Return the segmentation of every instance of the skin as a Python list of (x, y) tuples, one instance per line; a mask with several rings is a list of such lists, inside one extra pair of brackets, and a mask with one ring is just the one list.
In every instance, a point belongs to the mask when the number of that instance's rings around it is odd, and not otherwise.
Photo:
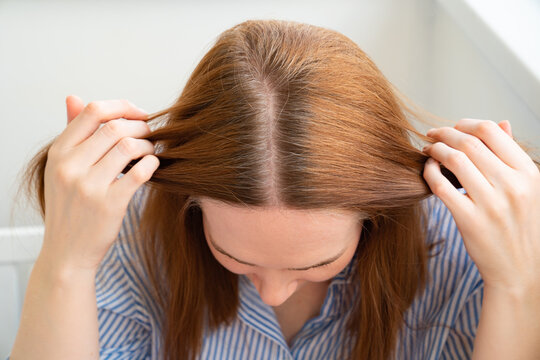
[[(99, 355), (99, 340), (95, 290), (95, 277), (99, 264), (117, 236), (128, 203), (134, 192), (148, 180), (159, 164), (151, 143), (133, 140), (148, 133), (147, 114), (126, 101), (110, 100), (85, 105), (79, 97), (71, 96), (66, 99), (68, 125), (49, 152), (45, 176), (45, 197), (47, 201), (45, 231), (42, 249), (35, 263), (27, 286), (18, 333), (11, 354), (11, 359), (97, 359)], [(488, 120), (462, 119), (453, 127), (438, 128), (426, 134), (434, 139), (434, 144), (423, 151), (433, 159), (426, 162), (423, 175), (434, 194), (440, 198), (452, 213), (469, 254), (477, 266), (484, 281), (484, 294), (480, 320), (474, 343), (473, 359), (537, 359), (540, 352), (540, 192), (540, 172), (531, 159), (513, 140), (508, 121), (497, 124)], [(361, 231), (352, 231), (353, 217), (338, 219), (315, 213), (310, 214), (272, 210), (266, 213), (245, 211), (216, 213), (219, 207), (206, 206), (208, 231), (230, 254), (257, 265), (253, 267), (231, 263), (216, 252), (214, 256), (231, 271), (248, 275), (268, 304), (281, 304), (294, 293), (310, 285), (328, 281), (349, 262)], [(312, 265), (340, 251), (344, 246), (349, 251), (331, 268), (298, 272), (286, 268)], [(440, 173), (439, 162), (454, 173), (467, 192), (464, 196)], [(120, 180), (115, 177), (132, 159), (144, 157)], [(115, 130), (98, 126), (121, 118), (126, 119), (116, 123)], [(132, 138), (128, 143), (120, 141), (128, 137)], [(243, 224), (236, 216), (242, 216)]]
[[(99, 340), (95, 282), (97, 269), (104, 256), (117, 237), (130, 200), (137, 189), (147, 181), (159, 165), (159, 159), (153, 155), (154, 147), (151, 142), (140, 138), (151, 131), (146, 121), (147, 113), (125, 100), (92, 101), (85, 107), (80, 98), (72, 96), (66, 99), (68, 124), (49, 149), (44, 177), (45, 207), (45, 231), (41, 251), (34, 264), (27, 286), (18, 331), (11, 354), (13, 360), (23, 359), (28, 360), (99, 359)], [(116, 178), (130, 161), (142, 157), (122, 178)]]
[[(261, 298), (266, 304), (276, 307), (285, 303), (293, 294), (314, 286), (327, 286), (332, 278), (344, 269), (352, 258), (357, 247), (363, 223), (355, 213), (341, 211), (307, 210), (294, 210), (278, 208), (249, 208), (232, 206), (213, 199), (204, 198), (199, 200), (203, 215), (203, 224), (205, 235), (209, 248), (218, 262), (230, 271), (237, 274), (245, 274), (252, 282), (258, 291)], [(299, 269), (322, 263), (333, 258), (337, 259), (326, 265), (303, 270)]]
[[(434, 194), (441, 199), (452, 213), (468, 253), (477, 266), (484, 282), (484, 292), (480, 319), (474, 343), (473, 359), (538, 359), (540, 348), (540, 223), (540, 172), (532, 160), (513, 139), (509, 122), (505, 121), (498, 125), (490, 120), (462, 119), (453, 127), (443, 127), (430, 130), (426, 134), (434, 139), (434, 144), (426, 146), (423, 151), (431, 157), (426, 163), (423, 175)], [(453, 172), (468, 193), (461, 195), (441, 173), (439, 162)]]

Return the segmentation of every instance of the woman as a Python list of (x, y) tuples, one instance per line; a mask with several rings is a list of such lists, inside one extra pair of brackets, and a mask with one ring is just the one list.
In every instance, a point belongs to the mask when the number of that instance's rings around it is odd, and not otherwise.
[[(246, 21), (224, 32), (196, 68), (175, 105), (150, 116), (127, 101), (90, 102), (86, 107), (78, 97), (68, 97), (68, 128), (34, 158), (26, 174), (38, 196), (45, 221), (44, 243), (29, 282), (21, 323), (12, 354), (14, 359), (78, 358), (257, 359), (381, 359), (470, 358), (487, 359), (532, 359), (539, 353), (540, 285), (540, 172), (529, 156), (513, 141), (509, 123), (463, 119), (453, 127), (435, 128), (425, 136), (414, 130), (406, 116), (413, 114), (369, 58), (350, 39), (334, 31), (292, 21)], [(465, 189), (456, 189), (441, 172), (440, 163), (453, 172)], [(412, 145), (413, 136), (433, 144), (421, 151)], [(152, 131), (146, 122), (165, 116), (165, 122)]]

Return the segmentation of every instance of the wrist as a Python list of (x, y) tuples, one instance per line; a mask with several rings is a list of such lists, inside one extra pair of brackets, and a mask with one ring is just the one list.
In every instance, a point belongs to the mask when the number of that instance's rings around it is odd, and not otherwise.
[(484, 285), (484, 297), (488, 296), (491, 297), (496, 297), (508, 302), (525, 305), (529, 303), (540, 308), (540, 288), (537, 283), (516, 283), (512, 285), (492, 284), (486, 282)]
[(510, 315), (509, 319), (512, 318), (517, 323), (521, 323), (523, 327), (532, 326), (539, 330), (537, 324), (540, 324), (540, 297), (535, 287), (525, 287), (521, 286), (505, 287), (485, 285), (484, 290), (482, 307), (486, 306), (492, 309), (492, 311), (503, 313)]
[(41, 251), (34, 264), (33, 271), (39, 272), (41, 276), (45, 276), (47, 281), (54, 284), (63, 285), (68, 285), (83, 281), (86, 279), (94, 281), (95, 277), (97, 273), (97, 269), (89, 268), (84, 268), (78, 267), (68, 262), (50, 255), (48, 252)]
[(540, 302), (533, 288), (518, 286), (507, 287), (484, 284), (481, 315), (474, 343), (473, 359), (528, 359), (536, 359), (540, 351)]

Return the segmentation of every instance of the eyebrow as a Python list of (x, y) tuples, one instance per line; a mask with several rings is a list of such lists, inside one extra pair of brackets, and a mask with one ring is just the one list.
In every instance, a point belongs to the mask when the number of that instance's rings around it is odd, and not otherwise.
[[(341, 257), (346, 250), (346, 248), (341, 251), (337, 255), (330, 258), (326, 260), (310, 266), (298, 268), (287, 268), (287, 270), (300, 271), (304, 271), (313, 268), (321, 267), (322, 266), (327, 265), (335, 261), (340, 257)], [(242, 264), (252, 266), (256, 266), (256, 265), (236, 258), (228, 253), (216, 244), (215, 243), (210, 236), (206, 235), (209, 241), (216, 250), (226, 256)]]

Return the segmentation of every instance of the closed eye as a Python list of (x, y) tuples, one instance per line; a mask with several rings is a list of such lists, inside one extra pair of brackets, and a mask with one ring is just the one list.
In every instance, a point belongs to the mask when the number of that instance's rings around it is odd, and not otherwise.
[[(312, 266), (308, 268), (296, 269), (289, 269), (287, 270), (296, 271), (307, 271), (313, 269), (319, 269), (330, 266), (331, 264), (337, 260), (338, 259), (318, 265)], [(229, 259), (239, 264), (246, 266), (250, 266), (250, 267), (254, 266), (254, 265), (243, 263), (245, 262), (241, 262), (236, 259), (225, 254)]]
[[(302, 271), (309, 270), (315, 268), (322, 268), (323, 266), (327, 266), (333, 263), (337, 260), (345, 253), (346, 249), (343, 249), (339, 254), (327, 260), (317, 264), (303, 268), (289, 268), (286, 270), (297, 271)], [(249, 266), (256, 266), (255, 264), (249, 263), (238, 259), (234, 257), (225, 251), (220, 247), (216, 245), (210, 237), (206, 237), (211, 245), (219, 252), (238, 263)]]

